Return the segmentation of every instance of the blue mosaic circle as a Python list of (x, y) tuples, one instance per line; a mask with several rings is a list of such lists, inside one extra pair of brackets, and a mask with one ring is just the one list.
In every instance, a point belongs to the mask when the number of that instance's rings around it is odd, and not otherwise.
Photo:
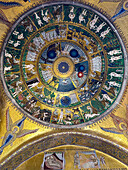
[(83, 72), (85, 69), (85, 67), (86, 66), (82, 65), (79, 67), (79, 71)]
[(71, 99), (67, 96), (65, 96), (61, 98), (61, 103), (63, 107), (66, 107), (70, 105), (71, 103)]
[(72, 49), (70, 52), (70, 56), (74, 58), (78, 57), (78, 51), (76, 49)]
[(65, 62), (61, 62), (58, 66), (58, 68), (59, 72), (64, 73), (66, 73), (69, 69), (69, 65)]
[(54, 50), (50, 50), (50, 52), (49, 50), (47, 54), (48, 58), (52, 59), (56, 58), (56, 52)]

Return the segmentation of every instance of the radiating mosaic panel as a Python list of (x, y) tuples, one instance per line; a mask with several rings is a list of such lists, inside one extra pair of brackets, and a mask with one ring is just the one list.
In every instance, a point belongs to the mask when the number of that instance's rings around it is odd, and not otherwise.
[(60, 127), (61, 128), (85, 126), (100, 119), (107, 114), (114, 108), (121, 98), (126, 81), (126, 52), (122, 41), (116, 29), (105, 16), (88, 6), (75, 3), (65, 2), (60, 2), (37, 7), (32, 9), (23, 15), (14, 25), (11, 31), (8, 35), (4, 44), (2, 54), (2, 78), (4, 86), (8, 96), (19, 109), (22, 112), (33, 119), (46, 125)]

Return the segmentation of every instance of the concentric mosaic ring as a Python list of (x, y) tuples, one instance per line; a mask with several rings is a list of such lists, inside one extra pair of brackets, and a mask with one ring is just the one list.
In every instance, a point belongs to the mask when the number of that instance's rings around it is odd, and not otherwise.
[(58, 57), (53, 64), (53, 71), (55, 75), (56, 76), (60, 78), (64, 78), (65, 79), (69, 77), (73, 74), (74, 70), (74, 65), (73, 61), (69, 58), (64, 56), (60, 57)]
[(56, 2), (48, 4), (40, 5), (31, 9), (20, 17), (13, 26), (10, 32), (9, 32), (3, 45), (1, 56), (1, 75), (4, 88), (8, 96), (19, 110), (32, 119), (45, 125), (54, 127), (67, 128), (79, 127), (88, 125), (99, 120), (110, 112), (117, 105), (121, 98), (126, 84), (126, 67), (127, 57), (125, 48), (122, 39), (114, 26), (104, 15), (87, 5), (71, 2)]

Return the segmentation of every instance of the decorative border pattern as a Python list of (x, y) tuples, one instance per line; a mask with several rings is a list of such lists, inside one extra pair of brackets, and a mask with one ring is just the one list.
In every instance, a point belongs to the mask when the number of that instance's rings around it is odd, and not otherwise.
[(1, 169), (3, 170), (14, 169), (20, 165), (22, 163), (28, 159), (34, 156), (39, 153), (51, 148), (64, 145), (72, 145), (88, 147), (94, 149), (101, 151), (117, 159), (123, 163), (127, 165), (128, 165), (128, 151), (124, 148), (108, 140), (88, 134), (77, 132), (61, 132), (63, 133), (58, 133), (47, 136), (39, 139), (33, 142), (26, 145), (17, 151), (9, 157), (3, 162), (1, 163), (0, 168)]

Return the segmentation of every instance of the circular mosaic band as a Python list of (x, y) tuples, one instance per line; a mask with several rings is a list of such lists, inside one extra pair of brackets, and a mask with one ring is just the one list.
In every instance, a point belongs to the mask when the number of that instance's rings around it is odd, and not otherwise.
[(105, 16), (89, 6), (77, 3), (69, 2), (55, 2), (48, 4), (40, 5), (30, 10), (24, 14), (17, 20), (8, 34), (2, 48), (1, 59), (1, 75), (4, 88), (8, 96), (18, 109), (33, 120), (52, 127), (69, 128), (79, 127), (88, 125), (99, 120), (112, 111), (121, 99), (126, 83), (126, 69), (127, 57), (125, 48), (122, 40), (116, 29), (110, 21)]

